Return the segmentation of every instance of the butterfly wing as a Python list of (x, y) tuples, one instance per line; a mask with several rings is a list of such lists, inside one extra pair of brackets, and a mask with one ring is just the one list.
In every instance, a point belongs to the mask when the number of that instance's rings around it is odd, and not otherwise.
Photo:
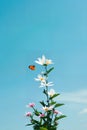
[(35, 65), (30, 65), (27, 67), (31, 70), (35, 70), (35, 68), (36, 70)]

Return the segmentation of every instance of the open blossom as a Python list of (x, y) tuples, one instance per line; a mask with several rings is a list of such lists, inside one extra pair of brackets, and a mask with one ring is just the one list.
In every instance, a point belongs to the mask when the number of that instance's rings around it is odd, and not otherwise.
[(49, 83), (43, 82), (41, 82), (41, 86), (39, 87), (47, 87), (45, 86), (49, 87), (47, 86), (53, 86), (54, 85), (53, 82), (47, 82)]
[(39, 74), (37, 77), (37, 78), (34, 79), (37, 81), (45, 82), (46, 78)]
[(27, 112), (26, 115), (28, 117), (29, 117), (33, 114), (31, 112)]
[(40, 114), (39, 117), (45, 117), (45, 114)]
[(52, 61), (53, 60), (48, 59), (47, 60), (43, 54), (42, 58), (37, 58), (39, 59), (35, 61), (36, 63), (42, 65), (46, 65), (53, 64)]
[(60, 111), (56, 110), (52, 111), (55, 113), (53, 114), (58, 114), (62, 115), (62, 113)]
[(55, 93), (55, 90), (54, 89), (50, 89), (50, 92), (49, 90), (48, 94), (51, 98)]
[(53, 106), (48, 107), (44, 106), (46, 107), (43, 107), (43, 110), (47, 112), (48, 111), (52, 110), (53, 108)]
[(29, 107), (34, 107), (35, 105), (35, 103), (30, 103), (26, 106)]

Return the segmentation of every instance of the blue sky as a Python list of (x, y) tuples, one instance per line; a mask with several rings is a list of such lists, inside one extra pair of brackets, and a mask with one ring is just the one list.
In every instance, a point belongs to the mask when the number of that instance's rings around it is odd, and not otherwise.
[(42, 89), (39, 88), (38, 83), (35, 82), (34, 79), (40, 71), (41, 69), (38, 65), (36, 71), (33, 72), (29, 71), (28, 66), (30, 64), (34, 64), (34, 61), (43, 54), (48, 58), (52, 59), (54, 63), (55, 70), (51, 73), (50, 78), (54, 83), (54, 89), (62, 94), (58, 100), (65, 103), (65, 106), (61, 107), (60, 109), (63, 113), (67, 115), (67, 118), (60, 121), (59, 130), (78, 130), (87, 129), (87, 59), (87, 35), (86, 37), (87, 31), (87, 1), (85, 0), (41, 0), (14, 0), (16, 1), (8, 0), (0, 1), (0, 130), (32, 130), (32, 127), (25, 127), (26, 119), (24, 116), (25, 112), (27, 111), (26, 104), (30, 102), (36, 102), (40, 99), (42, 99), (42, 94), (41, 96)]

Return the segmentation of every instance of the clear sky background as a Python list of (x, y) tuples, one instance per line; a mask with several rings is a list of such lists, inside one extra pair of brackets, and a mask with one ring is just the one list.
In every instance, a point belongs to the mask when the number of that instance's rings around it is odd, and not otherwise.
[(32, 127), (24, 127), (27, 121), (24, 115), (28, 108), (25, 107), (29, 102), (33, 102), (37, 103), (42, 97), (41, 93), (42, 89), (39, 88), (39, 84), (34, 81), (34, 79), (40, 71), (41, 67), (37, 65), (36, 71), (31, 71), (27, 68), (29, 64), (34, 64), (34, 61), (43, 54), (48, 58), (52, 59), (55, 64), (53, 66), (55, 67), (54, 71), (50, 75), (49, 80), (53, 81), (55, 85), (53, 87), (57, 92), (61, 93), (60, 97), (56, 100), (65, 103), (65, 106), (60, 107), (60, 111), (67, 115), (67, 118), (61, 120), (59, 126), (59, 130), (87, 130), (87, 1), (85, 0), (13, 0), (0, 0), (0, 130), (32, 130)]

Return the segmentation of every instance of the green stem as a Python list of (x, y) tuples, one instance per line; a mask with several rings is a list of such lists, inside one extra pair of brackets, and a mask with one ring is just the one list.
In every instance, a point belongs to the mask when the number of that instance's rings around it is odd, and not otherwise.
[(47, 95), (47, 105), (49, 108), (49, 101), (48, 90), (48, 86), (46, 86), (46, 90), (47, 94), (46, 97)]
[(47, 66), (45, 66), (45, 70), (47, 74)]
[[(46, 91), (47, 95), (46, 93), (47, 99), (47, 105), (49, 108), (49, 101), (48, 90), (48, 86), (46, 86)], [(47, 72), (47, 66), (45, 66), (46, 79), (46, 83), (48, 83), (47, 78), (48, 77)]]
[[(46, 91), (47, 103), (47, 107), (49, 107), (50, 106), (49, 101), (48, 88), (48, 86), (46, 86)], [(50, 122), (51, 124), (50, 119), (50, 114), (48, 110), (47, 113), (47, 122), (49, 128), (50, 126)], [(46, 84), (48, 83), (47, 76), (48, 78), (47, 70), (47, 66), (45, 66), (46, 79)]]

